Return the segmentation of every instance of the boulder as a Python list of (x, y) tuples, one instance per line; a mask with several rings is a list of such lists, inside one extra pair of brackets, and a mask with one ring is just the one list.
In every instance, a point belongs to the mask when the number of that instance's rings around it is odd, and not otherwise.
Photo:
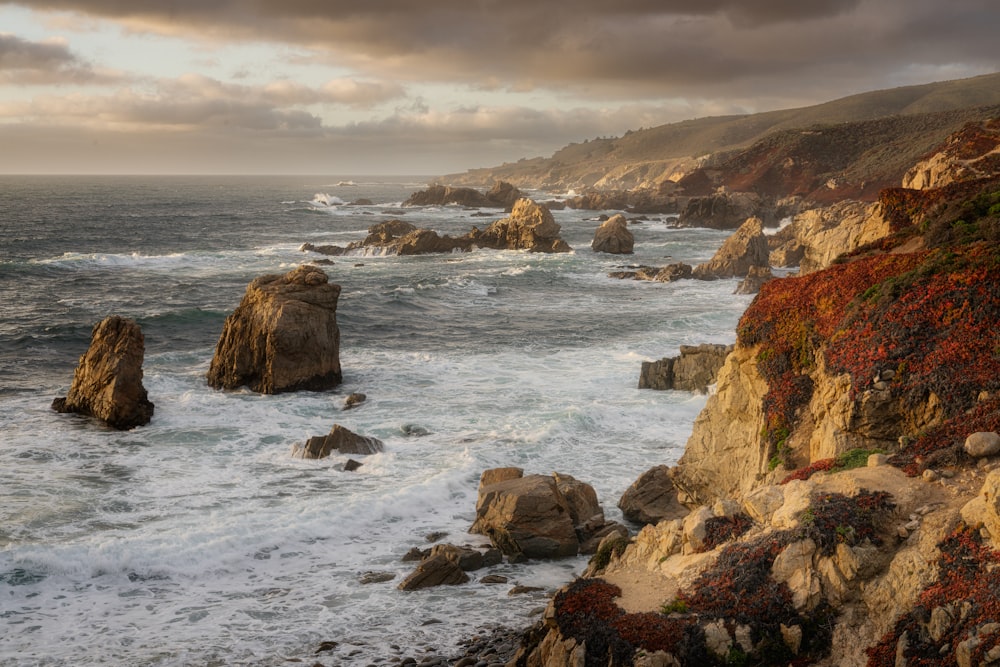
[(326, 390), (338, 385), (342, 378), (339, 356), (340, 333), (335, 316), (341, 286), (329, 284), (327, 275), (316, 266), (302, 266), (284, 275), (268, 275), (257, 278), (250, 283), (238, 308), (227, 318), (207, 376), (209, 385), (215, 388), (234, 389), (245, 385), (254, 391), (267, 394), (299, 390)]
[(1000, 434), (993, 432), (978, 432), (970, 435), (966, 438), (964, 445), (964, 449), (966, 453), (973, 457), (978, 458), (993, 456), (1000, 453)]
[(627, 227), (627, 221), (622, 214), (617, 214), (601, 224), (596, 231), (591, 247), (594, 252), (602, 252), (612, 254), (633, 254), (634, 242), (634, 237)]
[(469, 581), (468, 575), (460, 568), (458, 564), (442, 554), (430, 556), (419, 563), (416, 569), (398, 585), (399, 590), (409, 591), (444, 585), (456, 585), (463, 584)]
[(625, 492), (619, 500), (618, 505), (626, 519), (640, 524), (656, 524), (665, 519), (680, 519), (687, 515), (688, 511), (678, 500), (677, 493), (670, 478), (669, 469), (666, 465), (658, 465), (644, 472)]
[(642, 363), (638, 388), (646, 388), (662, 390), (675, 390), (705, 392), (710, 384), (714, 384), (719, 371), (728, 355), (733, 350), (733, 345), (709, 344), (703, 344), (696, 346), (681, 345), (679, 356), (664, 358), (658, 361)]
[(432, 547), (430, 553), (430, 557), (441, 555), (450, 560), (460, 567), (461, 570), (466, 572), (478, 570), (485, 566), (485, 562), (483, 553), (475, 549), (448, 544), (439, 544)]
[(328, 457), (335, 451), (344, 454), (369, 455), (383, 451), (384, 445), (378, 438), (361, 436), (336, 423), (328, 435), (310, 437), (303, 447), (296, 447), (293, 451), (293, 456), (306, 459), (319, 459)]
[(348, 410), (358, 406), (366, 401), (367, 397), (364, 393), (355, 392), (348, 395), (344, 402), (343, 410)]
[(769, 251), (767, 238), (763, 232), (763, 224), (760, 218), (752, 217), (746, 220), (733, 235), (727, 239), (709, 262), (698, 265), (693, 272), (694, 278), (709, 279), (743, 277), (747, 275), (752, 267), (769, 267)]
[(149, 400), (143, 384), (144, 337), (138, 324), (133, 320), (113, 315), (104, 319), (93, 327), (90, 346), (80, 360), (67, 396), (55, 399), (52, 408), (61, 413), (77, 413), (96, 417), (114, 429), (127, 430), (149, 423), (154, 411), (154, 405)]
[(470, 531), (488, 536), (493, 545), (509, 556), (522, 556), (530, 558), (544, 558), (572, 556), (580, 552), (581, 542), (605, 525), (603, 513), (592, 487), (569, 476), (555, 474), (551, 476), (533, 475), (505, 478), (480, 487), (476, 511), (476, 519)]
[(476, 246), (497, 249), (526, 250), (533, 252), (567, 252), (571, 250), (570, 246), (559, 237), (560, 227), (548, 209), (527, 198), (521, 198), (514, 205), (509, 217), (495, 222), (482, 231), (475, 229), (467, 236)]

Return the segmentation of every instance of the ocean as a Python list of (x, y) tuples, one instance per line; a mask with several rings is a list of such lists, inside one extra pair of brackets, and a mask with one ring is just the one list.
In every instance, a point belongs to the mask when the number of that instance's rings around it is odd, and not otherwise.
[[(573, 253), (551, 255), (492, 250), (410, 257), (363, 255), (337, 257), (324, 270), (342, 289), (338, 310), (344, 383), (333, 391), (269, 395), (209, 389), (204, 378), (223, 324), (251, 280), (321, 257), (299, 251), (302, 243), (345, 245), (366, 235), (368, 226), (394, 217), (455, 236), (505, 216), (501, 210), (400, 206), (427, 179), (342, 177), (0, 177), (0, 665), (280, 665), (292, 660), (343, 665), (384, 664), (400, 652), (452, 654), (459, 640), (496, 625), (525, 627), (536, 620), (552, 592), (584, 571), (587, 557), (509, 564), (473, 573), (470, 584), (405, 593), (395, 588), (414, 566), (400, 560), (410, 548), (429, 548), (428, 534), (447, 533), (441, 542), (482, 545), (485, 539), (471, 533), (479, 475), (492, 466), (520, 466), (528, 473), (560, 472), (593, 485), (609, 519), (622, 520), (615, 503), (646, 468), (676, 462), (706, 397), (685, 392), (637, 390), (640, 362), (677, 354), (680, 344), (729, 343), (751, 297), (732, 295), (737, 281), (654, 283), (607, 278), (620, 265), (707, 261), (727, 232), (674, 228), (668, 215), (633, 224), (635, 256), (596, 255), (590, 248), (598, 214), (588, 211), (554, 211)], [(151, 424), (126, 432), (111, 431), (89, 419), (52, 412), (51, 400), (66, 393), (94, 325), (110, 313), (135, 319), (145, 334), (144, 384), (156, 408)], [(386, 443), (353, 474), (340, 470), (347, 456), (307, 461), (291, 457), (292, 446), (337, 424)], [(341, 409), (349, 392), (365, 392), (368, 401), (349, 412)], [(391, 582), (362, 584), (367, 572), (393, 574)], [(508, 577), (506, 586), (478, 582), (485, 573)], [(513, 585), (539, 587), (541, 592), (509, 596)], [(320, 642), (337, 642), (336, 649), (315, 657)]]

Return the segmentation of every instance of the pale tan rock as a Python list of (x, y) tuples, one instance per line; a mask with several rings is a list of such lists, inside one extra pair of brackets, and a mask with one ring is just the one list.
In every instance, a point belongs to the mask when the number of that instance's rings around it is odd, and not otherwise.
[(747, 514), (756, 522), (762, 524), (771, 523), (773, 514), (784, 504), (784, 488), (777, 485), (766, 485), (752, 491), (743, 498), (743, 506)]
[(634, 235), (629, 231), (625, 217), (620, 214), (616, 214), (601, 224), (596, 231), (591, 245), (592, 251), (613, 254), (632, 254), (634, 247)]
[(964, 451), (973, 457), (978, 458), (993, 456), (1000, 453), (1000, 434), (993, 432), (979, 432), (968, 435), (964, 443)]
[(786, 626), (781, 623), (779, 628), (782, 635), (783, 640), (793, 655), (798, 655), (803, 635), (802, 627), (800, 625)]
[(717, 657), (724, 660), (728, 655), (733, 645), (733, 640), (723, 620), (717, 620), (703, 625), (703, 629), (705, 634), (705, 644), (708, 650)]
[(779, 583), (786, 583), (791, 590), (793, 604), (797, 610), (812, 610), (820, 600), (821, 588), (820, 581), (813, 567), (813, 557), (817, 551), (817, 546), (813, 540), (807, 538), (789, 544), (774, 560), (771, 571), (772, 578)]
[(683, 520), (684, 542), (684, 552), (689, 554), (702, 551), (705, 545), (705, 540), (707, 536), (706, 522), (715, 516), (710, 508), (703, 506), (693, 511)]
[(767, 267), (769, 262), (769, 250), (766, 237), (763, 232), (763, 224), (759, 217), (750, 217), (725, 241), (710, 261), (696, 266), (693, 272), (693, 277), (701, 279), (713, 279), (739, 277), (746, 277), (752, 267)]
[(708, 502), (720, 496), (740, 497), (756, 487), (768, 472), (769, 446), (763, 441), (764, 422), (762, 402), (768, 386), (757, 369), (757, 349), (737, 347), (727, 358), (718, 376), (716, 393), (709, 396), (706, 406), (696, 420), (685, 451), (673, 473), (674, 483), (697, 502)]
[(795, 216), (792, 223), (795, 237), (806, 248), (800, 264), (800, 274), (807, 274), (830, 266), (835, 258), (868, 243), (874, 242), (891, 234), (891, 229), (879, 205), (847, 200), (825, 208), (807, 210)]

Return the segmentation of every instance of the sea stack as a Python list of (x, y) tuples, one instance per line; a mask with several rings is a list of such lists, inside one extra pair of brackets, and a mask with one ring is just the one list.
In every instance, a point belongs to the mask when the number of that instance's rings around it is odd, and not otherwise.
[(327, 275), (315, 266), (301, 266), (287, 274), (259, 276), (249, 284), (240, 306), (226, 319), (207, 377), (209, 386), (219, 389), (232, 389), (245, 386), (256, 392), (268, 394), (300, 390), (322, 391), (337, 386), (342, 380), (339, 352), (340, 335), (335, 315), (341, 287), (330, 283)]
[(68, 395), (54, 400), (51, 407), (61, 413), (77, 413), (96, 417), (114, 429), (127, 430), (149, 423), (154, 411), (154, 404), (148, 400), (147, 392), (142, 383), (142, 366), (144, 355), (144, 337), (138, 324), (132, 320), (114, 315), (104, 319), (94, 327), (89, 349), (80, 359)]

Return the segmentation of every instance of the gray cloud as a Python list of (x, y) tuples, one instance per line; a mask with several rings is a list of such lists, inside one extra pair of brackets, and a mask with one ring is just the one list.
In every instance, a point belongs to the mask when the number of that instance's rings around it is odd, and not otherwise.
[(21, 85), (65, 84), (100, 84), (118, 81), (121, 77), (118, 73), (97, 71), (88, 64), (81, 61), (70, 50), (66, 44), (56, 41), (33, 42), (11, 34), (0, 33), (0, 84)]
[(957, 66), (972, 74), (993, 69), (1000, 60), (1000, 40), (994, 39), (1000, 22), (993, 0), (813, 0), (575, 0), (571, 4), (560, 0), (371, 0), (365, 3), (321, 0), (171, 0), (33, 0), (31, 8), (72, 10), (119, 20), (135, 29), (177, 34), (201, 34), (207, 39), (261, 39), (302, 45), (335, 63), (356, 67), (367, 75), (409, 81), (438, 81), (516, 90), (538, 87), (569, 89), (580, 96), (631, 99), (688, 95), (715, 96), (723, 95), (795, 97), (789, 90), (826, 90), (825, 99), (901, 81), (911, 67)]

